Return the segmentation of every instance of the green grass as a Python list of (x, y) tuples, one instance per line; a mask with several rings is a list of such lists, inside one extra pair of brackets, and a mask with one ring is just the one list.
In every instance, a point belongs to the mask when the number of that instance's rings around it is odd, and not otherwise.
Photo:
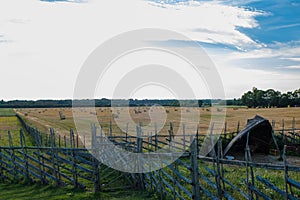
[(0, 108), (0, 117), (5, 116), (15, 116), (16, 113), (15, 113), (13, 109), (9, 108)]
[(94, 193), (89, 191), (83, 190), (74, 189), (70, 187), (61, 188), (52, 186), (44, 186), (37, 184), (30, 185), (28, 184), (6, 184), (2, 183), (0, 186), (0, 199), (11, 200), (42, 200), (40, 199), (55, 200), (67, 199), (78, 200), (91, 200), (106, 199), (119, 200), (123, 199), (128, 200), (137, 200), (148, 199), (153, 200), (156, 199), (149, 194), (145, 192), (128, 190), (127, 191), (104, 193)]
[[(12, 137), (13, 145), (16, 146), (20, 146), (20, 129), (24, 128), (22, 126), (22, 125), (16, 116), (7, 116), (5, 117), (0, 117), (0, 146), (8, 146), (9, 144), (8, 135), (8, 131), (10, 131)], [(26, 141), (26, 145), (28, 146), (32, 146), (33, 145), (32, 138), (28, 136), (28, 135), (25, 130), (24, 132)]]

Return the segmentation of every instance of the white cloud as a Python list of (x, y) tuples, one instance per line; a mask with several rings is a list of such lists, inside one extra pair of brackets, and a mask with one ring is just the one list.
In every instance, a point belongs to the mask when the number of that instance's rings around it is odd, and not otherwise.
[(289, 57), (285, 58), (282, 59), (284, 59), (293, 61), (300, 62), (300, 57)]
[(286, 66), (282, 68), (289, 69), (300, 69), (300, 65), (290, 65), (292, 66)]
[(300, 61), (299, 58), (296, 57), (300, 55), (300, 46), (297, 41), (295, 45), (278, 43), (278, 44), (267, 47), (257, 48), (251, 49), (247, 51), (241, 51), (237, 52), (237, 51), (231, 53), (228, 57), (228, 59), (236, 60), (237, 59), (242, 59), (263, 58), (268, 58), (279, 57), (282, 59), (286, 59), (294, 61)]

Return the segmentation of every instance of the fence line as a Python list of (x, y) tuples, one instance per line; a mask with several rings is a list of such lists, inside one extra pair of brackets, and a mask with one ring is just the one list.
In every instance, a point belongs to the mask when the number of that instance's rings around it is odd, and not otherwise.
[[(223, 158), (221, 140), (217, 141), (217, 153), (213, 147), (211, 157), (202, 157), (198, 155), (198, 143), (196, 135), (186, 136), (185, 140), (192, 142), (183, 155), (172, 164), (152, 162), (152, 166), (160, 167), (164, 165), (168, 165), (150, 173), (137, 174), (121, 173), (102, 164), (89, 153), (101, 153), (97, 147), (99, 140), (105, 139), (94, 125), (92, 131), (93, 144), (90, 149), (80, 148), (74, 148), (74, 134), (70, 130), (70, 147), (60, 147), (56, 145), (55, 133), (51, 128), (50, 141), (51, 146), (43, 146), (27, 147), (24, 135), (22, 131), (20, 133), (20, 146), (13, 146), (10, 132), (8, 132), (9, 142), (9, 147), (0, 147), (0, 178), (2, 181), (9, 180), (17, 180), (24, 179), (30, 181), (39, 181), (45, 184), (51, 183), (62, 186), (67, 185), (72, 185), (75, 187), (87, 187), (94, 188), (94, 191), (104, 191), (118, 188), (117, 180), (123, 178), (128, 184), (120, 188), (137, 188), (141, 189), (145, 188), (150, 191), (159, 193), (162, 198), (183, 199), (238, 199), (242, 198), (249, 199), (257, 198), (270, 199), (278, 198), (287, 199), (298, 199), (300, 194), (300, 185), (299, 180), (293, 179), (290, 173), (299, 173), (300, 168), (288, 165), (285, 154), (286, 148), (283, 155), (284, 165), (276, 165), (253, 163), (251, 160), (251, 153), (248, 145), (246, 148), (245, 155), (245, 161), (232, 161)], [(145, 138), (139, 137), (142, 131), (142, 127), (137, 127), (137, 136), (110, 136), (109, 141), (117, 145), (121, 148), (136, 152), (149, 152), (153, 153), (153, 149), (162, 150), (170, 139), (165, 137), (165, 141), (157, 136)], [(267, 170), (275, 170), (283, 172), (282, 178), (285, 188), (278, 186), (271, 180), (261, 175), (255, 175), (255, 170), (260, 168)], [(234, 166), (243, 167), (245, 178), (239, 185), (230, 180), (226, 171), (230, 169), (230, 166)], [(180, 143), (168, 148), (180, 149), (183, 150), (184, 143)], [(104, 152), (109, 156), (116, 158), (115, 152)], [(211, 161), (208, 163), (203, 163), (203, 161)], [(165, 155), (175, 156), (169, 153)], [(102, 140), (100, 144), (105, 145)], [(270, 189), (273, 193), (269, 193)]]
[[(282, 165), (255, 163), (252, 160), (250, 149), (247, 142), (245, 153), (245, 161), (238, 161), (223, 159), (222, 140), (228, 139), (228, 135), (221, 136), (217, 143), (217, 148), (211, 148), (210, 157), (199, 156), (199, 149), (204, 141), (203, 136), (197, 130), (195, 134), (186, 134), (184, 127), (181, 135), (175, 135), (180, 138), (175, 141), (172, 123), (167, 135), (158, 135), (155, 128), (155, 134), (150, 133), (144, 134), (141, 126), (136, 126), (136, 135), (132, 135), (120, 133), (119, 135), (110, 133), (107, 137), (103, 134), (102, 129), (92, 125), (91, 142), (90, 148), (78, 148), (78, 143), (72, 129), (68, 141), (64, 136), (64, 145), (61, 146), (61, 138), (57, 139), (54, 130), (50, 128), (50, 134), (45, 136), (19, 118), (27, 132), (34, 138), (36, 146), (32, 147), (26, 146), (24, 133), (20, 130), (20, 146), (13, 146), (10, 132), (8, 132), (9, 146), (0, 148), (0, 180), (18, 180), (39, 181), (44, 184), (69, 185), (76, 187), (86, 187), (93, 188), (95, 192), (116, 189), (132, 188), (145, 189), (160, 194), (161, 198), (184, 199), (255, 199), (272, 199), (276, 198), (289, 199), (298, 199), (300, 195), (300, 167), (290, 166), (287, 162), (286, 156), (287, 146), (284, 146)], [(169, 152), (175, 151), (183, 155), (171, 164), (162, 162), (154, 162), (148, 165), (150, 170), (152, 166), (160, 170), (139, 174), (122, 173), (105, 166), (92, 156), (91, 152), (95, 155), (102, 153), (99, 149), (99, 145), (106, 145), (105, 141), (112, 142), (120, 148), (124, 148), (128, 151), (135, 152), (142, 152), (155, 154), (154, 151), (166, 152), (165, 156), (177, 156)], [(277, 171), (283, 174), (277, 178), (280, 183), (260, 173), (259, 169), (264, 169), (265, 173)], [(232, 167), (235, 169), (244, 170), (238, 182), (232, 180)], [(126, 164), (120, 155), (113, 151), (109, 152), (105, 151), (105, 156), (113, 158)], [(206, 136), (213, 147), (216, 139), (211, 130), (211, 135)], [(126, 181), (126, 185), (119, 187), (118, 182), (121, 178)], [(282, 133), (286, 131), (283, 126)]]

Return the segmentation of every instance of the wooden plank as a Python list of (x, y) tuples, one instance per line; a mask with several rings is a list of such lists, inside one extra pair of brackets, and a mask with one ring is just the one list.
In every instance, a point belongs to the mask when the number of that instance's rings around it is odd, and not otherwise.
[(210, 198), (210, 199), (215, 200), (219, 200), (219, 198), (218, 198), (212, 194), (205, 188), (200, 185), (200, 188), (204, 194)]
[(266, 186), (270, 188), (281, 195), (284, 196), (286, 195), (285, 191), (282, 190), (278, 188), (273, 184), (266, 179), (261, 177), (262, 176), (256, 176), (256, 179), (261, 182)]
[[(284, 197), (286, 196), (286, 192), (278, 188), (273, 184), (266, 179), (259, 176), (256, 176), (257, 180), (263, 183), (264, 185), (278, 193)], [(288, 194), (288, 198), (292, 200), (296, 200), (297, 198), (294, 197), (290, 194)]]
[(239, 188), (226, 179), (227, 178), (222, 177), (222, 180), (227, 184), (233, 189), (238, 192), (246, 199), (248, 199), (248, 195), (246, 194)]
[(78, 164), (76, 164), (76, 167), (80, 170), (90, 173), (92, 175), (93, 174), (93, 170), (86, 168)]
[(287, 178), (287, 182), (291, 185), (297, 188), (298, 189), (300, 189), (300, 182), (298, 182), (290, 178)]
[(272, 198), (271, 198), (259, 190), (254, 186), (251, 184), (249, 184), (249, 187), (251, 190), (252, 191), (256, 194), (263, 198), (263, 199), (268, 200), (272, 200)]
[[(284, 165), (279, 165), (271, 164), (261, 163), (249, 162), (248, 165), (256, 168), (260, 168), (272, 170), (282, 170), (284, 169)], [(220, 159), (220, 163), (225, 164), (239, 166), (246, 166), (246, 162), (245, 161), (231, 160), (224, 159)], [(198, 156), (199, 159), (205, 161), (212, 162), (216, 160), (210, 157)], [(300, 172), (300, 167), (288, 165), (289, 171), (291, 171)]]

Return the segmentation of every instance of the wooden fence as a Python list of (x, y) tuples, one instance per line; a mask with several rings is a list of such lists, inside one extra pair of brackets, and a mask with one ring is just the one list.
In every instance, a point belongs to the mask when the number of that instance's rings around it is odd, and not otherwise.
[[(13, 181), (24, 180), (32, 182), (38, 181), (43, 184), (55, 184), (59, 186), (73, 185), (74, 187), (85, 188), (93, 188), (96, 192), (101, 191), (112, 190), (136, 187), (135, 178), (134, 174), (120, 172), (110, 168), (102, 164), (90, 154), (89, 149), (83, 148), (75, 148), (73, 143), (74, 139), (73, 132), (70, 132), (70, 147), (58, 147), (55, 142), (55, 134), (52, 130), (50, 135), (51, 146), (47, 147), (35, 146), (31, 147), (27, 146), (22, 129), (20, 132), (20, 145), (15, 147), (12, 143), (12, 138), (10, 132), (8, 132), (9, 143), (9, 147), (0, 146), (0, 180), (5, 181)], [(124, 184), (120, 186), (120, 181)]]
[[(35, 140), (37, 146), (31, 147), (26, 146), (24, 134), (20, 131), (20, 144), (16, 146), (12, 143), (11, 135), (8, 131), (9, 146), (0, 148), (0, 177), (1, 181), (24, 179), (30, 181), (39, 181), (44, 184), (51, 183), (58, 185), (72, 185), (76, 187), (85, 187), (92, 188), (96, 191), (101, 191), (130, 188), (146, 189), (157, 194), (163, 199), (300, 199), (300, 167), (289, 165), (286, 158), (286, 146), (283, 152), (283, 162), (279, 164), (265, 164), (252, 162), (252, 156), (248, 144), (246, 147), (244, 161), (227, 160), (223, 157), (221, 140), (228, 137), (223, 135), (217, 142), (217, 148), (212, 150), (210, 158), (199, 156), (199, 147), (203, 146), (204, 137), (199, 133), (175, 135), (180, 138), (180, 142), (174, 140), (172, 124), (167, 135), (158, 135), (155, 129), (154, 135), (144, 134), (141, 126), (137, 126), (135, 136), (126, 133), (103, 135), (102, 129), (92, 126), (91, 143), (91, 148), (78, 148), (74, 134), (70, 130), (70, 136), (61, 141), (55, 134), (54, 130), (50, 129), (50, 134), (45, 137), (37, 130), (29, 126), (24, 121), (24, 126), (27, 131)], [(125, 148), (127, 151), (149, 153), (160, 150), (164, 150), (167, 156), (173, 156), (171, 149), (181, 153), (181, 157), (171, 164), (160, 162), (152, 162), (148, 167), (154, 167), (160, 169), (147, 173), (137, 174), (120, 172), (104, 165), (92, 156), (90, 152), (99, 153), (98, 144), (105, 145), (102, 140), (108, 140), (120, 148)], [(123, 158), (113, 152), (105, 152), (107, 156), (123, 162)], [(215, 137), (211, 134), (208, 141), (214, 144)], [(171, 140), (173, 146), (168, 146)], [(120, 187), (120, 181), (125, 184)]]

